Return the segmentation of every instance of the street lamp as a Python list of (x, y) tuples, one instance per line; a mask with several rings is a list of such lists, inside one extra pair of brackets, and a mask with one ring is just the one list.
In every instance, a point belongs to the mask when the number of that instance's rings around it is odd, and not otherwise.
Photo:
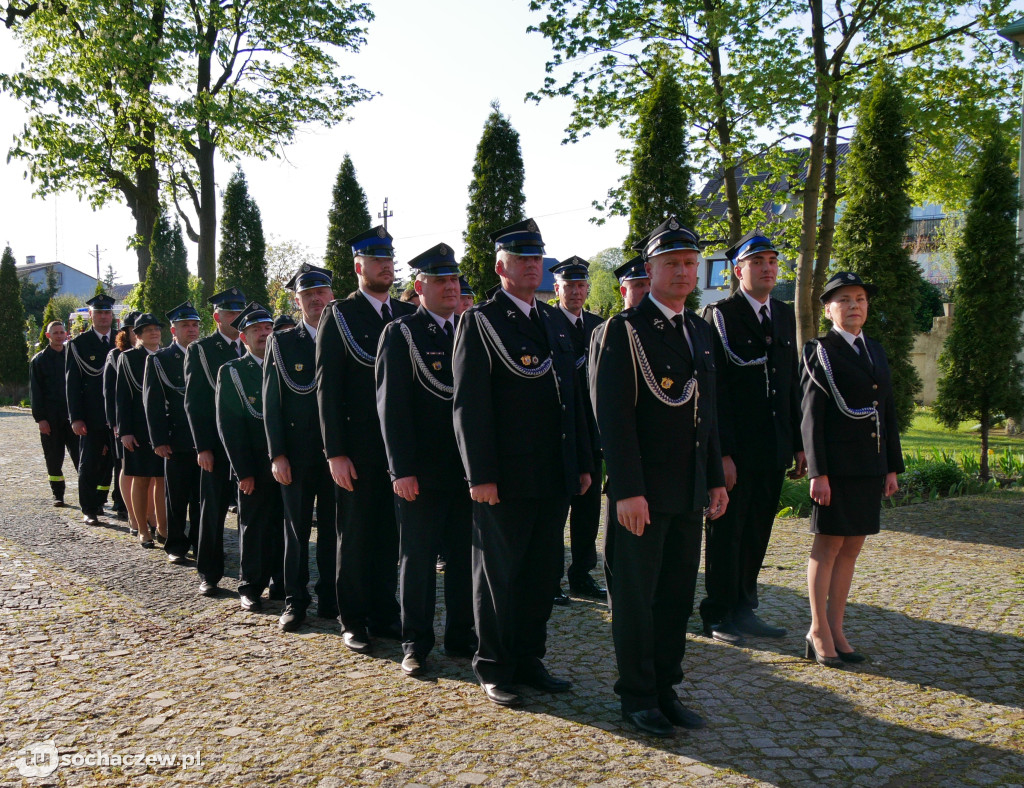
[[(1013, 53), (1016, 61), (1024, 61), (1024, 16), (1009, 25), (997, 31), (999, 35), (1013, 44)], [(1020, 152), (1018, 174), (1018, 184), (1024, 183), (1024, 91), (1022, 90)], [(1019, 206), (1017, 228), (1018, 242), (1024, 243), (1024, 206)], [(1021, 196), (1020, 186), (1017, 194)]]

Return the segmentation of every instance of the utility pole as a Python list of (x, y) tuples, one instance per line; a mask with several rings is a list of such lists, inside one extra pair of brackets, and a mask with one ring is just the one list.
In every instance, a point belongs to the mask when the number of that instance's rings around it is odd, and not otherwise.
[(98, 282), (101, 281), (100, 268), (100, 250), (98, 244), (96, 244), (95, 249), (95, 253), (90, 253), (90, 256), (94, 256), (96, 265), (96, 278)]
[(383, 225), (386, 232), (387, 230), (388, 218), (393, 216), (393, 211), (388, 211), (388, 199), (389, 198), (385, 197), (383, 203), (383, 211), (378, 213), (378, 218), (383, 219)]

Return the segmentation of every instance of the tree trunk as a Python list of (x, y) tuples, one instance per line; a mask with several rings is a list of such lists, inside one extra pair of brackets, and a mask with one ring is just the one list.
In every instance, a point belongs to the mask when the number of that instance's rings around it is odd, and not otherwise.
[(214, 294), (216, 275), (216, 254), (217, 208), (214, 158), (216, 149), (215, 142), (200, 137), (199, 144), (200, 151), (197, 161), (200, 184), (200, 201), (198, 221), (199, 227), (198, 256), (197, 260), (198, 274), (203, 283), (203, 297), (208, 298)]
[(815, 266), (812, 284), (811, 303), (817, 304), (824, 286), (827, 272), (831, 259), (835, 230), (836, 207), (839, 199), (837, 189), (837, 175), (838, 163), (837, 158), (839, 115), (833, 99), (829, 112), (824, 149), (823, 180)]
[(987, 482), (990, 478), (988, 454), (989, 444), (990, 420), (990, 413), (985, 409), (981, 414), (980, 424), (981, 428), (981, 447), (980, 470), (979, 472), (981, 480)]

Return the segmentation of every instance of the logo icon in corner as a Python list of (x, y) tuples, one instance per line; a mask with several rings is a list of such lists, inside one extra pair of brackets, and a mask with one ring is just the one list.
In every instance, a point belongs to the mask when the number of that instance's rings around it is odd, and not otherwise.
[(20, 775), (24, 777), (47, 777), (57, 770), (59, 763), (59, 753), (53, 739), (29, 745), (17, 753), (14, 763)]

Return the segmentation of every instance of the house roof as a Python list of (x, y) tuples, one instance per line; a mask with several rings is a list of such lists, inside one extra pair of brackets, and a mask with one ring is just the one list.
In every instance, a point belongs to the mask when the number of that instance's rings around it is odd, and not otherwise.
[(88, 277), (95, 279), (95, 277), (88, 273), (60, 261), (52, 261), (52, 262), (29, 264), (16, 266), (16, 273), (20, 276), (53, 267), (56, 268), (62, 268), (71, 270)]

